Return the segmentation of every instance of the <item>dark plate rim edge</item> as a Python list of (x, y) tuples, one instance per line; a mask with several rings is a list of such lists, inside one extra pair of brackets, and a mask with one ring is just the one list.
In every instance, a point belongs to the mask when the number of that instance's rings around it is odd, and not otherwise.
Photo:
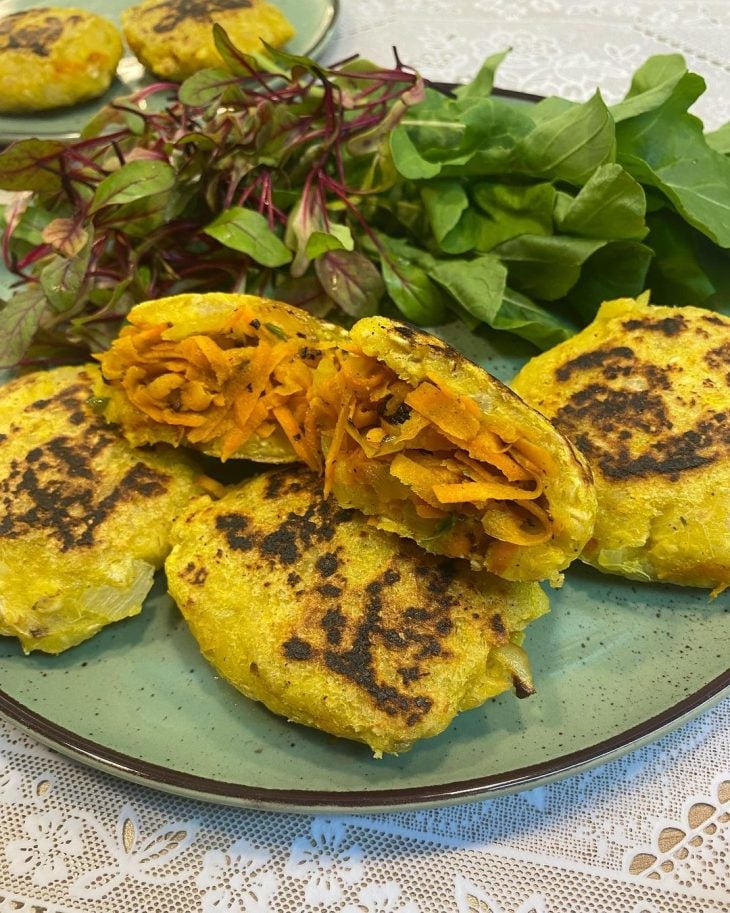
[(608, 760), (662, 735), (722, 699), (725, 691), (730, 691), (730, 669), (672, 706), (634, 726), (603, 741), (549, 760), (503, 773), (437, 785), (381, 790), (355, 791), (291, 790), (256, 787), (211, 779), (140, 760), (86, 738), (47, 719), (0, 690), (0, 713), (47, 745), (92, 767), (138, 784), (197, 800), (263, 810), (308, 813), (331, 811), (338, 813), (431, 807), (485, 798), (535, 787), (553, 779), (560, 779)]

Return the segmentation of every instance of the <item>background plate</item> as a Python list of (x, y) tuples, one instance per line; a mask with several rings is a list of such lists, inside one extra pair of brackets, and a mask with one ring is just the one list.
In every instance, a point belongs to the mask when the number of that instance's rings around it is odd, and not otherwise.
[[(552, 612), (528, 627), (526, 643), (539, 693), (523, 702), (508, 694), (460, 716), (444, 734), (422, 742), (406, 755), (375, 761), (365, 747), (289, 723), (236, 693), (206, 663), (159, 581), (141, 616), (106, 628), (95, 638), (61, 656), (23, 655), (13, 639), (0, 638), (0, 711), (44, 741), (81, 760), (121, 776), (182, 794), (251, 807), (300, 811), (377, 809), (445, 804), (530, 787), (604, 761), (663, 733), (720, 697), (728, 687), (727, 652), (729, 593), (710, 602), (707, 592), (670, 586), (654, 586), (603, 576), (576, 563), (561, 590), (551, 593)], [(503, 379), (510, 378), (528, 353), (515, 341), (504, 338), (496, 345), (452, 325), (443, 335)]]
[[(106, 94), (99, 98), (73, 107), (23, 116), (0, 115), (0, 143), (32, 137), (63, 139), (78, 136), (81, 128), (100, 108), (119, 95), (125, 95), (154, 80), (128, 50), (119, 64), (116, 77)], [(316, 57), (326, 44), (339, 11), (339, 0), (273, 0), (295, 27), (296, 34), (285, 48), (292, 53)], [(121, 11), (133, 5), (137, 0), (53, 0), (48, 5), (64, 7), (76, 6), (82, 7), (112, 20), (118, 25)], [(0, 0), (0, 17), (41, 5), (33, 0)]]

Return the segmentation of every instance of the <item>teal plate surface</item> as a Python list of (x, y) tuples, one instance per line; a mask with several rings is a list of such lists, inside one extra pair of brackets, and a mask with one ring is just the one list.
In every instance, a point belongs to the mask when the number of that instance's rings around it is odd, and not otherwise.
[[(0, 114), (0, 143), (33, 137), (61, 139), (76, 137), (84, 125), (98, 110), (118, 96), (127, 95), (143, 86), (156, 81), (127, 49), (118, 67), (116, 77), (107, 92), (100, 98), (72, 107), (22, 116)], [(291, 22), (296, 34), (285, 47), (291, 53), (316, 57), (326, 44), (339, 11), (339, 0), (273, 0)], [(120, 13), (138, 0), (52, 0), (45, 5), (64, 7), (80, 7), (99, 14), (119, 24)], [(0, 0), (0, 17), (42, 5), (32, 0)]]
[[(526, 645), (532, 661), (537, 694), (521, 702), (509, 693), (459, 716), (443, 735), (421, 742), (405, 755), (374, 760), (367, 748), (286, 722), (237, 693), (209, 668), (159, 580), (141, 616), (108, 627), (91, 640), (61, 656), (23, 655), (13, 638), (0, 641), (0, 711), (45, 742), (82, 761), (122, 777), (176, 793), (242, 806), (294, 811), (349, 811), (429, 806), (480, 798), (538, 785), (608, 760), (660, 735), (719, 699), (728, 689), (727, 651), (730, 592), (710, 601), (707, 591), (645, 584), (604, 576), (577, 563), (570, 569), (563, 589), (551, 592), (552, 612), (528, 627)], [(496, 345), (452, 327), (444, 334), (466, 353), (505, 380), (512, 376), (527, 354), (507, 338)]]

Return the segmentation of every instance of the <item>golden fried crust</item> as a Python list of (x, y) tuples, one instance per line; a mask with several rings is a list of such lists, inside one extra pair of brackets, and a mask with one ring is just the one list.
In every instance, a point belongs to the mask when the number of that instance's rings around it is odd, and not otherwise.
[(23, 12), (15, 13), (0, 19), (0, 113), (20, 113), (68, 106), (99, 96), (109, 87), (122, 54), (121, 36), (112, 22), (80, 8), (39, 7)]
[(371, 527), (358, 513), (340, 508), (333, 500), (322, 501), (318, 478), (304, 469), (269, 472), (231, 490), (216, 504), (204, 498), (174, 525), (174, 547), (166, 563), (169, 588), (207, 659), (238, 689), (289, 719), (369, 744), (376, 753), (405, 751), (415, 740), (441, 732), (459, 710), (473, 707), (516, 683), (524, 695), (532, 690), (526, 659), (518, 645), (524, 625), (547, 610), (546, 596), (537, 584), (514, 584), (472, 570), (464, 563), (429, 555), (410, 542)]
[(192, 463), (169, 452), (136, 451), (87, 406), (98, 367), (91, 365), (84, 368), (66, 367), (24, 376), (5, 385), (0, 408), (0, 535), (3, 544), (0, 559), (0, 633), (19, 636), (24, 649), (58, 652), (87, 638), (108, 622), (138, 612), (151, 583), (154, 569), (160, 567), (169, 549), (168, 533), (174, 516), (200, 490), (194, 482), (197, 472)]
[(276, 6), (260, 0), (144, 0), (124, 11), (121, 16), (124, 33), (130, 47), (144, 65), (161, 77), (181, 81), (203, 68), (221, 66), (223, 62), (215, 46), (212, 30), (214, 22), (222, 26), (235, 46), (245, 54), (262, 50), (262, 40), (276, 48), (284, 44), (294, 35), (294, 30), (284, 15)]
[(645, 300), (622, 299), (604, 304), (593, 324), (579, 335), (531, 361), (513, 381), (517, 392), (548, 416), (581, 449), (593, 467), (599, 498), (598, 521), (582, 558), (600, 569), (641, 579), (653, 579), (718, 589), (730, 585), (730, 511), (727, 494), (730, 489), (730, 318), (693, 307), (672, 308), (649, 305)]

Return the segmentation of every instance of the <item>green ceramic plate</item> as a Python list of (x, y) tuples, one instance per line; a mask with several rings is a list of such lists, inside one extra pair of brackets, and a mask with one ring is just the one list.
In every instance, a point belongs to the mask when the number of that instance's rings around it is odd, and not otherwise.
[[(95, 100), (66, 109), (21, 116), (0, 115), (0, 143), (32, 137), (63, 139), (77, 136), (85, 123), (103, 106), (119, 95), (126, 95), (154, 80), (131, 53), (127, 53), (120, 62), (115, 79), (105, 95)], [(317, 56), (326, 44), (339, 10), (339, 0), (274, 0), (295, 28), (296, 34), (285, 48), (294, 54)], [(138, 0), (52, 0), (47, 5), (64, 7), (79, 6), (102, 15), (118, 24), (120, 12)], [(0, 17), (41, 5), (33, 0), (0, 0)]]
[[(345, 811), (427, 806), (488, 796), (537, 785), (605, 761), (662, 734), (721, 697), (728, 688), (727, 652), (730, 592), (711, 602), (706, 592), (670, 586), (652, 586), (604, 576), (578, 564), (570, 570), (564, 588), (551, 594), (552, 612), (528, 628), (527, 642), (539, 693), (521, 702), (509, 694), (460, 716), (444, 734), (421, 743), (405, 755), (374, 761), (366, 748), (285, 722), (239, 694), (212, 672), (167, 596), (161, 578), (142, 615), (103, 630), (97, 637), (62, 656), (22, 655), (12, 638), (0, 641), (0, 711), (43, 741), (80, 760), (126, 778), (178, 793), (243, 806), (296, 811)], [(452, 326), (445, 335), (469, 355), (503, 378), (510, 378), (527, 354), (514, 341), (487, 342)]]

